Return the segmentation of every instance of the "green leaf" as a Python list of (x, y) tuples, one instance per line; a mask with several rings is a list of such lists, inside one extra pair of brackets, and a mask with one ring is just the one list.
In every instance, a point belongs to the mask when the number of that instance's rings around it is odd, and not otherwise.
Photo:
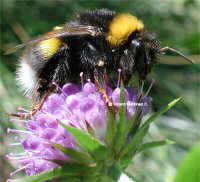
[(97, 139), (87, 133), (82, 131), (78, 129), (64, 124), (65, 123), (60, 122), (60, 124), (70, 132), (80, 144), (83, 150), (89, 152), (94, 159), (98, 161), (104, 159), (106, 159), (108, 156), (109, 152), (108, 148)]
[(78, 151), (71, 148), (63, 147), (62, 145), (58, 144), (52, 144), (52, 146), (53, 146), (64, 153), (72, 159), (77, 161), (78, 163), (89, 164), (93, 162), (93, 161), (89, 154), (84, 152)]
[(144, 137), (148, 131), (149, 127), (150, 126), (147, 126), (139, 130), (139, 132), (137, 132), (133, 139), (129, 142), (122, 152), (122, 157), (121, 164), (123, 168), (126, 167), (127, 167), (127, 165), (131, 162), (132, 158), (142, 143)]
[(117, 128), (115, 140), (115, 146), (114, 146), (116, 150), (116, 151), (120, 151), (122, 147), (123, 146), (126, 139), (127, 129), (127, 125), (128, 121), (126, 119), (126, 106), (124, 105), (125, 103), (125, 89), (122, 85), (120, 91), (120, 104), (122, 104), (122, 106), (119, 106), (119, 120), (117, 124)]
[(13, 180), (13, 182), (44, 182), (44, 181), (56, 178), (61, 178), (65, 177), (65, 179), (80, 179), (80, 177), (89, 176), (95, 176), (97, 175), (95, 167), (89, 167), (85, 165), (77, 164), (73, 163), (69, 163), (65, 165), (67, 166), (60, 167), (47, 171), (40, 173), (37, 175), (32, 176), (28, 176), (26, 177)]
[(142, 144), (138, 150), (137, 153), (139, 153), (145, 150), (161, 146), (169, 144), (174, 144), (174, 141), (168, 140), (162, 140), (158, 141), (155, 141)]
[(13, 182), (42, 182), (46, 180), (55, 178), (56, 177), (62, 176), (63, 173), (64, 175), (63, 170), (62, 168), (55, 168), (55, 169), (43, 172), (38, 174), (39, 175), (29, 176), (17, 179), (14, 179)]
[(177, 182), (200, 182), (200, 144), (199, 144), (195, 146), (190, 153), (189, 152), (186, 158), (182, 163), (179, 169), (178, 170), (177, 174), (174, 181)]
[(131, 81), (130, 79), (128, 87), (133, 88), (140, 88), (141, 84), (141, 78), (137, 72), (134, 72), (131, 77)]
[(54, 171), (56, 170), (52, 170), (50, 171), (46, 171), (48, 172), (41, 173), (37, 175), (25, 177), (17, 179), (12, 180), (12, 182), (41, 182), (46, 180), (51, 179), (57, 176), (58, 175), (55, 173), (58, 173)]
[[(135, 113), (134, 115), (128, 123), (127, 135), (131, 134), (131, 136), (134, 136), (138, 129), (141, 123), (142, 117), (142, 113), (141, 108), (137, 106), (136, 109)], [(140, 102), (140, 100), (136, 101), (139, 102)]]
[(161, 115), (166, 112), (170, 109), (179, 101), (180, 101), (181, 97), (176, 99), (175, 99), (162, 109), (154, 114), (145, 121), (144, 124), (140, 127), (142, 128), (147, 126), (148, 125), (149, 125), (154, 121)]
[(166, 106), (162, 109), (154, 114), (150, 117), (144, 123), (138, 130), (130, 142), (126, 144), (128, 146), (123, 148), (125, 149), (122, 152), (122, 156), (123, 156), (122, 160), (122, 164), (125, 168), (127, 166), (130, 161), (131, 163), (132, 158), (136, 153), (138, 149), (142, 144), (142, 142), (144, 138), (148, 131), (150, 125), (156, 118), (162, 114), (167, 111), (177, 103), (181, 98), (177, 98), (179, 99), (176, 99), (171, 102)]
[(127, 175), (129, 178), (133, 180), (133, 182), (143, 182), (140, 180), (135, 178), (131, 173), (124, 171), (123, 173)]
[(106, 137), (105, 137), (106, 139), (106, 143), (111, 147), (113, 147), (115, 137), (116, 133), (116, 130), (117, 122), (115, 118), (114, 111), (113, 111), (109, 108), (107, 109), (108, 113), (108, 122), (106, 132)]

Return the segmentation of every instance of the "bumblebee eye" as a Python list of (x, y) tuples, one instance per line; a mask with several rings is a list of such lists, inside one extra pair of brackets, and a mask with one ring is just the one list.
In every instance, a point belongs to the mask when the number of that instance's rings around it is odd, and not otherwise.
[(137, 47), (140, 46), (140, 42), (137, 40), (133, 39), (131, 42), (131, 44)]

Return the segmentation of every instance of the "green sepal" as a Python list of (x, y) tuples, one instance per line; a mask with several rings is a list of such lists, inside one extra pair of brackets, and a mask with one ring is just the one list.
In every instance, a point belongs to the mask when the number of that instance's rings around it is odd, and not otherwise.
[(66, 147), (61, 146), (63, 145), (58, 144), (54, 144), (56, 143), (52, 144), (52, 146), (61, 151), (68, 156), (73, 160), (75, 160), (77, 163), (90, 164), (94, 161), (93, 160), (92, 158), (88, 153), (84, 152), (78, 151), (74, 149)]
[(107, 145), (112, 148), (113, 148), (115, 138), (116, 132), (116, 130), (117, 122), (115, 118), (115, 114), (113, 110), (111, 109), (113, 108), (108, 107), (107, 110), (108, 120), (106, 132), (106, 137), (105, 137)]
[(119, 105), (119, 120), (118, 120), (116, 133), (114, 146), (116, 151), (118, 151), (119, 152), (124, 144), (125, 140), (126, 142), (127, 125), (128, 121), (126, 119), (126, 113), (125, 96), (125, 90), (124, 86), (121, 86), (120, 91), (120, 104), (121, 104), (123, 105)]
[(95, 161), (99, 161), (108, 158), (108, 156), (110, 153), (109, 149), (100, 141), (96, 138), (95, 138), (87, 133), (82, 131), (78, 129), (67, 125), (62, 122), (59, 121), (59, 123), (71, 133), (79, 143), (83, 150), (88, 152), (95, 160)]
[(88, 177), (92, 178), (96, 178), (98, 175), (96, 166), (88, 166), (80, 164), (70, 163), (69, 163), (64, 166), (56, 168), (53, 169), (48, 171), (42, 172), (36, 175), (24, 177), (23, 178), (15, 179), (11, 182), (43, 182), (47, 180), (51, 180), (57, 178), (55, 179), (63, 178), (67, 180), (70, 179), (74, 179), (72, 180), (83, 178), (83, 179)]
[(137, 153), (143, 152), (145, 150), (157, 147), (163, 146), (164, 145), (173, 144), (176, 142), (169, 140), (161, 140), (159, 141), (155, 141), (142, 144), (138, 150)]
[(121, 164), (122, 168), (126, 168), (127, 166), (131, 161), (134, 155), (136, 154), (137, 150), (140, 146), (141, 145), (144, 138), (144, 137), (148, 131), (149, 127), (150, 126), (147, 126), (141, 129), (136, 133), (134, 137), (131, 141), (127, 143), (126, 147), (124, 147), (124, 149), (121, 154), (122, 158), (121, 160)]
[(134, 72), (131, 77), (131, 80), (129, 82), (128, 87), (132, 88), (136, 87), (134, 88), (140, 88), (141, 84), (141, 79), (138, 73), (136, 72)]
[[(181, 98), (176, 98), (178, 99), (175, 99), (166, 106), (159, 111), (155, 113), (147, 119), (144, 123), (138, 130), (136, 134), (137, 135), (141, 135), (139, 134), (145, 131), (146, 131), (144, 136), (142, 137), (140, 142), (142, 143), (142, 141), (144, 137), (147, 133), (149, 127), (151, 123), (155, 121), (159, 116), (166, 112), (174, 106)], [(135, 140), (135, 136), (134, 136), (132, 140)]]
[(175, 99), (162, 109), (154, 114), (146, 120), (142, 126), (140, 127), (142, 128), (147, 127), (145, 126), (149, 125), (154, 121), (161, 115), (166, 112), (170, 109), (179, 101), (180, 101), (181, 97), (180, 97), (176, 99)]
[(123, 173), (127, 175), (129, 178), (133, 180), (133, 182), (143, 182), (132, 175), (132, 174), (126, 171), (123, 171)]
[(13, 179), (12, 182), (42, 182), (46, 180), (55, 178), (56, 177), (60, 176), (60, 175), (62, 172), (62, 168), (55, 168), (55, 169), (43, 172), (33, 176), (29, 176), (17, 179)]
[(121, 155), (123, 156), (121, 162), (123, 168), (128, 166), (127, 165), (131, 162), (133, 156), (135, 155), (137, 151), (140, 147), (144, 138), (148, 131), (150, 124), (154, 121), (161, 115), (165, 112), (167, 111), (175, 105), (181, 98), (177, 98), (171, 102), (166, 106), (162, 109), (151, 116), (145, 121), (143, 125), (139, 128), (134, 136), (131, 140), (132, 141), (127, 142), (126, 145), (123, 150)]

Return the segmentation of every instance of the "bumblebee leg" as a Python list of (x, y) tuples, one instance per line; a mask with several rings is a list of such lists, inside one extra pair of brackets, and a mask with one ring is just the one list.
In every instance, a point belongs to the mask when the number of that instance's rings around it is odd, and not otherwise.
[(30, 111), (30, 116), (36, 115), (34, 114), (41, 109), (44, 103), (48, 97), (49, 96), (49, 92), (46, 92), (43, 97), (38, 104), (34, 105), (32, 108), (31, 113)]
[(41, 99), (40, 103), (33, 106), (31, 111), (25, 111), (21, 110), (24, 112), (14, 113), (9, 113), (6, 115), (19, 118), (19, 120), (26, 120), (31, 118), (31, 116), (34, 116), (36, 112), (40, 110), (42, 107), (44, 103), (49, 95), (49, 93), (46, 93), (42, 99)]
[(109, 98), (107, 91), (108, 75), (107, 77), (106, 69), (104, 68), (95, 68), (94, 73), (94, 78), (95, 84), (96, 84), (99, 91), (99, 92), (103, 94), (103, 98), (104, 98), (106, 103), (107, 103), (109, 107), (114, 106), (113, 101), (112, 102), (111, 98)]
[(97, 68), (99, 69), (95, 68), (94, 73), (94, 80), (96, 84), (99, 89), (105, 89), (106, 87), (105, 74), (105, 70), (106, 72), (105, 68)]

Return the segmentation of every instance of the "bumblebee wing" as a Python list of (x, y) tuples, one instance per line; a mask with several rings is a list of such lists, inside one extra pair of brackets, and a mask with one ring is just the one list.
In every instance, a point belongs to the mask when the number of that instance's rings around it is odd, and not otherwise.
[(72, 26), (66, 26), (61, 29), (55, 30), (52, 31), (38, 37), (39, 38), (34, 39), (22, 44), (20, 44), (12, 48), (7, 50), (4, 54), (7, 55), (13, 53), (19, 49), (23, 48), (23, 47), (35, 44), (35, 43), (43, 41), (48, 39), (61, 37), (78, 36), (83, 36), (88, 35), (93, 36), (97, 36), (101, 35), (101, 31), (96, 27), (92, 26), (74, 25)]

